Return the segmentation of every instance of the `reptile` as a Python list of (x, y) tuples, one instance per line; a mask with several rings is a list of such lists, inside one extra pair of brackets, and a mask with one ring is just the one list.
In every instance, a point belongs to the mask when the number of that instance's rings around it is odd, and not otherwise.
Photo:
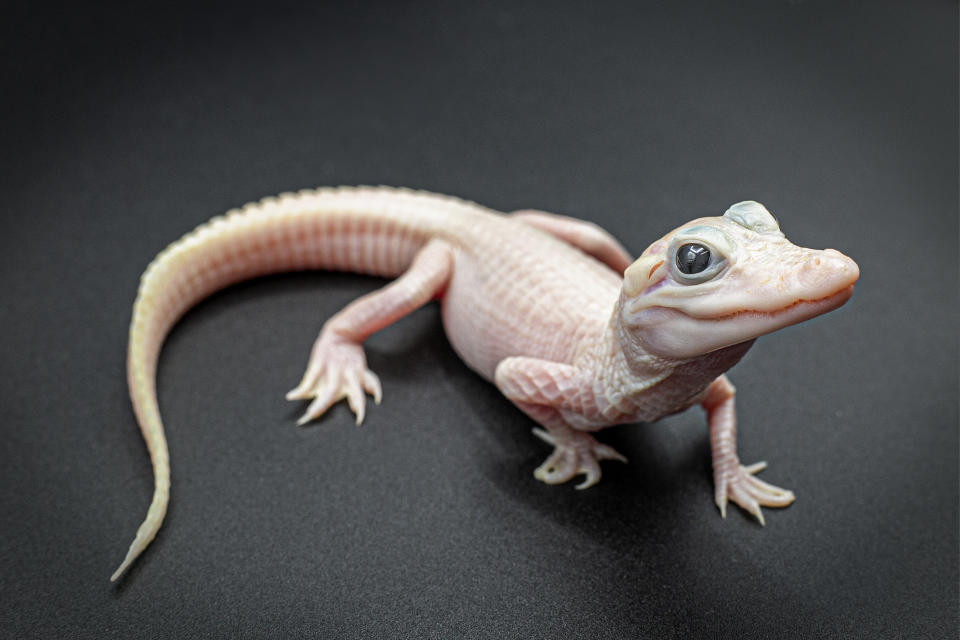
[(805, 249), (788, 242), (770, 211), (753, 200), (732, 205), (722, 216), (700, 217), (664, 235), (634, 260), (617, 240), (594, 223), (532, 209), (503, 214), (455, 197), (388, 187), (340, 187), (301, 191), (263, 199), (209, 220), (166, 248), (150, 263), (141, 278), (129, 330), (127, 378), (134, 411), (152, 462), (155, 489), (148, 512), (113, 579), (119, 578), (157, 535), (169, 501), (170, 461), (156, 394), (156, 368), (164, 338), (182, 315), (204, 297), (231, 284), (264, 274), (307, 269), (343, 270), (394, 279), (389, 284), (354, 301), (325, 322), (313, 346), (303, 379), (286, 398), (310, 401), (299, 424), (315, 420), (339, 400), (346, 400), (359, 425), (364, 419), (367, 394), (379, 405), (382, 383), (368, 367), (362, 346), (365, 338), (434, 299), (440, 300), (443, 328), (458, 355), (538, 425), (533, 432), (554, 449), (533, 475), (544, 483), (559, 484), (583, 475), (578, 488), (590, 487), (601, 478), (600, 461), (627, 459), (595, 439), (592, 432), (616, 424), (652, 421), (699, 404), (707, 413), (716, 505), (724, 517), (730, 500), (764, 523), (761, 507), (787, 507), (795, 495), (756, 477), (766, 464), (741, 465), (736, 446), (735, 388), (723, 373), (741, 359), (757, 337), (833, 310), (849, 300), (860, 271), (855, 262), (838, 251)]

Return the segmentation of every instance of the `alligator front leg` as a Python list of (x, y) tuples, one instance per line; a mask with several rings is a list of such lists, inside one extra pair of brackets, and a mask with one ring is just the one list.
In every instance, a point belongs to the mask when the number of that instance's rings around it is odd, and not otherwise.
[(715, 502), (725, 518), (727, 501), (731, 500), (756, 517), (762, 526), (764, 522), (761, 506), (774, 507), (784, 507), (792, 503), (795, 498), (792, 492), (764, 482), (753, 475), (766, 468), (766, 462), (761, 462), (746, 466), (741, 465), (736, 448), (736, 419), (734, 398), (735, 388), (725, 376), (720, 376), (708, 388), (701, 405), (707, 413), (709, 425), (715, 487)]
[(525, 357), (510, 357), (501, 362), (495, 371), (495, 383), (505, 396), (545, 429), (533, 429), (534, 434), (556, 448), (553, 453), (534, 473), (535, 478), (548, 484), (561, 484), (581, 474), (586, 478), (575, 488), (584, 489), (597, 483), (601, 477), (600, 460), (618, 460), (626, 463), (626, 458), (611, 447), (598, 442), (590, 433), (574, 428), (564, 416), (584, 414), (584, 398), (591, 393), (582, 372), (571, 365)]

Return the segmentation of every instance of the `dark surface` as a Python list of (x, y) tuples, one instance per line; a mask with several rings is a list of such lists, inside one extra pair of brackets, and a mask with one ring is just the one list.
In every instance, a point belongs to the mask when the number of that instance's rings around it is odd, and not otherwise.
[[(645, 8), (404, 3), (317, 9), (148, 7), (59, 11), (9, 7), (2, 23), (2, 166), (0, 458), (0, 635), (13, 638), (250, 637), (788, 637), (955, 638), (958, 624), (957, 245), (957, 5), (953, 2), (762, 2), (750, 3), (664, 3)], [(734, 508), (724, 521), (713, 507), (708, 445), (702, 412), (693, 411), (650, 425), (615, 428), (601, 437), (630, 457), (630, 465), (605, 463), (601, 485), (585, 492), (539, 484), (531, 475), (549, 449), (530, 435), (531, 423), (458, 360), (442, 335), (436, 306), (419, 312), (369, 341), (369, 360), (384, 382), (385, 400), (357, 430), (344, 406), (306, 430), (293, 425), (302, 408), (282, 399), (301, 374), (311, 342), (324, 319), (379, 281), (352, 275), (315, 273), (266, 278), (231, 288), (199, 305), (174, 331), (163, 354), (158, 387), (175, 471), (171, 507), (158, 539), (118, 587), (107, 583), (145, 513), (152, 487), (148, 460), (129, 407), (124, 374), (127, 323), (140, 272), (155, 253), (206, 218), (260, 196), (311, 186), (357, 183), (408, 185), (466, 197), (503, 210), (533, 206), (590, 218), (614, 232), (634, 253), (672, 227), (750, 197), (766, 203), (798, 245), (838, 248), (858, 260), (863, 275), (851, 303), (835, 313), (762, 339), (735, 369), (743, 461), (768, 460), (764, 478), (795, 490), (799, 500), (787, 510), (768, 510), (765, 529)]]

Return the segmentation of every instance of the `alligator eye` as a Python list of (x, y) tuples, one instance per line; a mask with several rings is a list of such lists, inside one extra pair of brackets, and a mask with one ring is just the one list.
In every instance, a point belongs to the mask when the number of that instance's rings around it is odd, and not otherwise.
[(710, 251), (705, 245), (691, 243), (680, 246), (676, 253), (676, 261), (677, 267), (682, 274), (697, 274), (703, 272), (710, 264)]

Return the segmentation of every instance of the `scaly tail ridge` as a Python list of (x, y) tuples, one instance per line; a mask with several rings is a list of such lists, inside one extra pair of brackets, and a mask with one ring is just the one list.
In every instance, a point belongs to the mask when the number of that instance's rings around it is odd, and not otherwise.
[(331, 269), (394, 277), (404, 272), (429, 237), (449, 231), (453, 219), (468, 225), (471, 215), (489, 215), (489, 210), (459, 199), (422, 192), (384, 187), (342, 187), (300, 191), (264, 199), (210, 220), (162, 251), (145, 271), (141, 279), (130, 328), (127, 370), (128, 383), (134, 410), (153, 465), (155, 489), (149, 510), (112, 582), (122, 575), (155, 537), (163, 521), (169, 498), (170, 472), (168, 451), (156, 398), (155, 378), (157, 361), (164, 338), (183, 313), (201, 299), (236, 282), (271, 273), (308, 269)]

